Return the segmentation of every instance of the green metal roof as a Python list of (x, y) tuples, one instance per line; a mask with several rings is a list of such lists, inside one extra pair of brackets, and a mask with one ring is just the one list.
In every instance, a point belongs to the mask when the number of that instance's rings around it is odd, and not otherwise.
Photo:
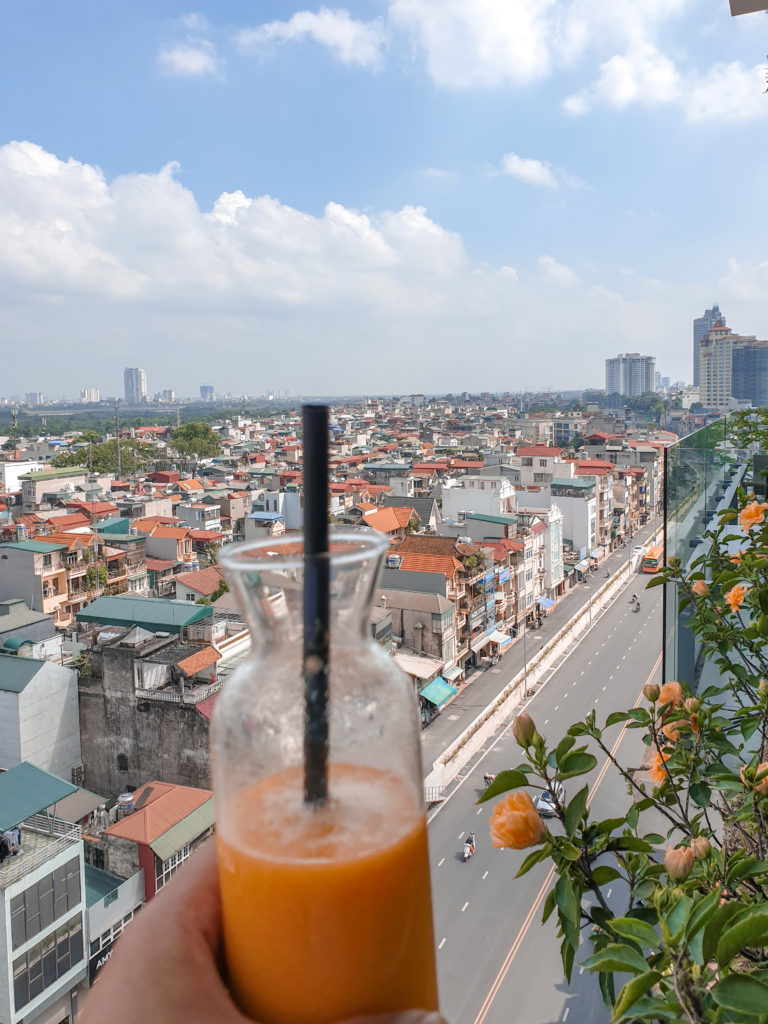
[(2, 547), (3, 551), (10, 549), (14, 549), (27, 551), (44, 554), (48, 554), (55, 550), (65, 550), (66, 545), (39, 542), (41, 541), (27, 540), (29, 541), (21, 541), (4, 543)]
[(212, 797), (148, 845), (161, 860), (166, 860), (174, 853), (207, 831), (214, 824), (214, 797)]
[(585, 478), (558, 478), (551, 480), (551, 489), (561, 488), (570, 489), (587, 489), (595, 487), (594, 480)]
[(171, 601), (159, 598), (135, 597), (128, 595), (100, 596), (75, 615), (78, 621), (123, 626), (136, 625), (153, 632), (162, 631), (178, 633), (183, 627), (213, 615), (213, 607), (196, 605), (186, 601)]
[(79, 477), (88, 475), (86, 467), (72, 469), (54, 469), (27, 473), (19, 476), (19, 480), (28, 480), (41, 481), (49, 479)]
[(442, 676), (438, 676), (418, 692), (427, 700), (440, 708), (452, 697), (458, 693), (458, 689), (445, 681)]
[(11, 636), (12, 637), (6, 637), (2, 644), (5, 651), (17, 651), (23, 644), (27, 643), (31, 644), (33, 642), (28, 639)]
[(50, 807), (65, 797), (77, 791), (77, 787), (25, 761), (19, 765), (0, 774), (0, 831), (5, 831), (18, 825), (29, 817)]
[(464, 519), (483, 522), (491, 522), (496, 524), (507, 525), (515, 523), (517, 519), (515, 515), (510, 514), (490, 515), (492, 514), (473, 513), (467, 512)]
[[(46, 663), (42, 660), (19, 657), (13, 654), (0, 653), (0, 690), (6, 692), (21, 693)], [(12, 638), (17, 641), (19, 646), (26, 641)], [(5, 640), (5, 647), (9, 648), (9, 641)]]
[(86, 862), (85, 867), (85, 887), (86, 903), (89, 908), (100, 902), (115, 891), (125, 880), (94, 867)]

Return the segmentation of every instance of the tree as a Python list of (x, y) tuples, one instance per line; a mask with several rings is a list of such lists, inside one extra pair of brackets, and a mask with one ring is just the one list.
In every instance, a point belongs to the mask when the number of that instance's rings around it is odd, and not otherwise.
[(208, 423), (200, 422), (190, 422), (181, 426), (174, 431), (172, 442), (173, 447), (183, 459), (195, 461), (200, 458), (212, 457), (218, 454), (220, 450), (219, 438)]
[[(52, 464), (57, 467), (85, 467), (92, 463), (94, 473), (117, 473), (117, 442), (113, 440), (90, 446), (90, 450), (82, 447), (71, 447), (53, 458)], [(146, 442), (126, 440), (120, 442), (120, 463), (121, 473), (126, 476), (134, 472), (134, 463), (137, 472), (143, 472), (153, 467), (157, 459), (158, 453), (154, 446)]]
[(664, 402), (662, 398), (654, 392), (647, 392), (639, 396), (628, 398), (626, 401), (627, 408), (645, 419), (652, 420), (658, 424), (664, 412)]
[[(553, 861), (557, 878), (543, 905), (543, 918), (557, 913), (564, 971), (570, 977), (583, 928), (588, 928), (593, 951), (583, 965), (596, 974), (614, 1022), (682, 1021), (691, 1024), (731, 1024), (768, 1021), (768, 616), (768, 503), (741, 489), (736, 508), (721, 512), (718, 525), (705, 533), (711, 547), (686, 569), (676, 558), (648, 586), (674, 583), (703, 651), (720, 670), (719, 680), (695, 695), (685, 680), (645, 685), (642, 702), (630, 709), (615, 711), (600, 725), (594, 709), (555, 743), (547, 743), (528, 714), (518, 715), (511, 730), (525, 757), (519, 767), (499, 774), (480, 800), (506, 794), (490, 818), (493, 845), (530, 850), (517, 875), (546, 859)], [(627, 783), (627, 803), (606, 820), (592, 816), (589, 784), (573, 783), (594, 769), (598, 761), (588, 746), (599, 749)], [(650, 754), (645, 772), (620, 763), (605, 730), (617, 725), (640, 731)], [(755, 443), (768, 451), (768, 409), (735, 417), (737, 443)], [(562, 829), (548, 831), (527, 792), (532, 785), (550, 793)], [(648, 830), (648, 814), (664, 824), (665, 835)], [(610, 887), (623, 893), (621, 909), (606, 895)], [(562, 785), (568, 779), (575, 790), (566, 802)]]

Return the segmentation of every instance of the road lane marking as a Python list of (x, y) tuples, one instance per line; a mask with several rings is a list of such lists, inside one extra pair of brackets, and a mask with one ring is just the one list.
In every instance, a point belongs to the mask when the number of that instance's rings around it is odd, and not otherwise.
[(572, 682), (572, 687), (575, 687), (577, 685), (577, 681), (575, 679), (573, 683)]
[(477, 815), (481, 814), (484, 808), (483, 807), (479, 807), (476, 813)]
[(608, 890), (606, 896), (607, 899), (610, 898), (612, 892), (612, 888)]
[(559, 705), (555, 706), (554, 710), (557, 711), (559, 710)]
[(441, 941), (438, 946), (438, 950), (443, 948), (444, 945), (446, 941), (446, 940), (445, 936)]
[[(475, 1019), (473, 1024), (483, 1024), (491, 1006), (534, 919), (555, 874), (554, 864), (550, 869), (539, 891), (536, 896), (526, 917)], [(627, 730), (627, 723), (624, 723), (617, 738), (594, 783), (591, 787), (586, 807), (589, 808), (596, 792), (607, 772)], [(660, 653), (650, 672), (647, 682), (652, 680), (661, 663), (664, 654)], [(638, 707), (643, 699), (642, 688), (633, 707)]]
[(594, 701), (595, 705), (596, 704), (599, 702), (599, 698), (596, 697)]
[(547, 719), (544, 721), (544, 725), (548, 724), (549, 719)]
[(582, 966), (579, 971), (579, 974), (582, 975), (584, 971), (585, 968)]
[(482, 876), (481, 880), (485, 880), (487, 877), (489, 873), (489, 872), (487, 869), (484, 874)]
[(458, 836), (458, 839), (461, 839), (464, 835), (465, 834), (463, 830)]
[(439, 867), (440, 866), (445, 862), (445, 858), (442, 858), (438, 864), (437, 866)]
[(605, 692), (607, 688), (607, 686), (603, 686), (603, 692)]
[(566, 1007), (563, 1013), (562, 1020), (564, 1022), (566, 1021), (569, 1014), (569, 1007)]
[(461, 909), (462, 914), (464, 912), (465, 912), (469, 904), (468, 900)]

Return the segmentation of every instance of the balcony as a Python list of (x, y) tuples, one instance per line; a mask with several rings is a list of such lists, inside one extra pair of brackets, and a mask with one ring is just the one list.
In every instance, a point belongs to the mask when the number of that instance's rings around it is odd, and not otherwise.
[(45, 814), (35, 814), (20, 825), (23, 854), (7, 858), (0, 866), (0, 890), (4, 890), (44, 864), (60, 852), (81, 842), (82, 835), (80, 826), (54, 819), (49, 819)]

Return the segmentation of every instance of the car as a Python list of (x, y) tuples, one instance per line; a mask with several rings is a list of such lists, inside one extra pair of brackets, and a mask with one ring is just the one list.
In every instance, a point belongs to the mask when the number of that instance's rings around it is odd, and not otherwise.
[(632, 550), (632, 555), (642, 555), (644, 552), (644, 547), (641, 545), (635, 545)]
[[(535, 803), (535, 807), (540, 816), (547, 817), (554, 817), (557, 812), (555, 801), (551, 793), (547, 789), (537, 796)], [(555, 790), (557, 795), (557, 799), (561, 806), (564, 804), (565, 796), (565, 790), (563, 784), (559, 782), (555, 784)]]

